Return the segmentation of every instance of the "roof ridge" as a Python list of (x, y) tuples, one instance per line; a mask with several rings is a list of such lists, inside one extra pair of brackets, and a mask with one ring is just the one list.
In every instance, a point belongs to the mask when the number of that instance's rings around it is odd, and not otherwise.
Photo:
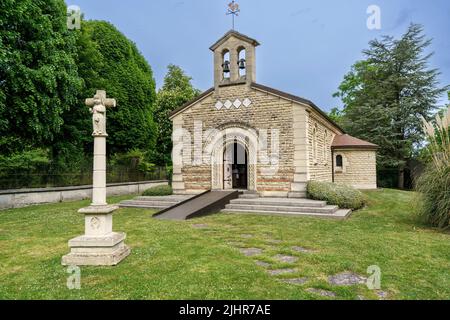
[(346, 131), (342, 128), (325, 113), (324, 111), (311, 101), (309, 100), (296, 95), (291, 94), (280, 90), (253, 82), (251, 85), (254, 88), (269, 92), (273, 94), (278, 95), (287, 99), (302, 103), (308, 105), (318, 112), (328, 121), (334, 126), (340, 130), (344, 135)]
[(255, 47), (261, 44), (257, 41), (257, 40), (239, 32), (234, 30), (230, 30), (227, 32), (209, 48), (212, 52), (229, 37), (229, 36), (234, 35), (239, 38), (240, 38), (245, 41), (252, 43)]
[(332, 143), (332, 148), (350, 148), (354, 147), (359, 148), (379, 148), (379, 146), (377, 145), (362, 139), (355, 137), (352, 136), (348, 134), (344, 134), (340, 135), (336, 135)]
[(169, 113), (169, 118), (173, 117), (175, 115), (180, 112), (181, 112), (188, 107), (193, 104), (204, 98), (214, 91), (214, 87), (211, 87), (203, 92), (199, 95), (193, 99), (187, 102), (178, 108)]

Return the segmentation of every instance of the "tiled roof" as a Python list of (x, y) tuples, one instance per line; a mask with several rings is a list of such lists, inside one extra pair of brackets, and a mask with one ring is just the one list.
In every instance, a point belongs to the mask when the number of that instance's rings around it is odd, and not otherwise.
[(346, 132), (337, 124), (331, 119), (330, 120), (329, 116), (316, 105), (311, 101), (304, 98), (287, 93), (276, 89), (259, 84), (255, 83), (252, 83), (251, 86), (256, 89), (262, 90), (273, 94), (284, 98), (290, 100), (305, 104), (309, 106), (315, 110), (320, 114), (338, 129), (342, 132)]
[(362, 148), (373, 149), (377, 149), (378, 147), (377, 145), (354, 137), (347, 134), (342, 134), (344, 135), (336, 135), (333, 141), (332, 146), (333, 149), (342, 148)]

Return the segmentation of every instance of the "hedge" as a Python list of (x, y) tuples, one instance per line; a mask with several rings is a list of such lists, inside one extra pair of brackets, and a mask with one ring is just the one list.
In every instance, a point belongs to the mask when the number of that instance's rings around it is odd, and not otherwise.
[(167, 185), (161, 185), (163, 186), (158, 186), (148, 189), (143, 192), (143, 196), (163, 196), (172, 195), (173, 191), (171, 186)]
[(367, 200), (364, 194), (358, 190), (348, 185), (326, 182), (310, 181), (307, 185), (307, 194), (310, 199), (326, 201), (330, 205), (336, 205), (342, 208), (350, 209), (355, 210), (359, 209), (365, 206)]

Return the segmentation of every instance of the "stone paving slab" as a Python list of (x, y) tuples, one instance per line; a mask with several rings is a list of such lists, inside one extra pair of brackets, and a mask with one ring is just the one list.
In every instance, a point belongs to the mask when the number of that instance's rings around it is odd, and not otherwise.
[(276, 269), (274, 270), (267, 270), (268, 273), (273, 276), (285, 274), (294, 273), (298, 271), (294, 269)]
[(237, 247), (240, 248), (246, 245), (244, 243), (231, 241), (232, 242), (228, 242), (227, 244), (233, 247)]
[(308, 281), (309, 279), (307, 277), (303, 277), (303, 278), (284, 279), (281, 280), (281, 281), (289, 284), (298, 285), (302, 285)]
[(258, 248), (240, 248), (241, 253), (242, 253), (246, 256), (253, 256), (261, 254), (263, 251), (262, 249)]
[(255, 261), (255, 264), (261, 267), (267, 268), (270, 267), (271, 264), (263, 261), (257, 261), (259, 260)]
[(309, 253), (313, 252), (313, 250), (307, 249), (303, 247), (299, 246), (293, 246), (290, 248), (294, 251), (304, 253)]
[(273, 257), (273, 258), (278, 261), (286, 263), (293, 263), (299, 260), (297, 259), (299, 258), (292, 256), (287, 255), (279, 254)]
[(338, 285), (345, 286), (363, 284), (366, 282), (367, 278), (352, 272), (343, 272), (338, 274), (331, 276), (328, 277), (328, 282), (333, 285)]
[(336, 297), (336, 294), (334, 292), (326, 290), (314, 288), (309, 288), (305, 291), (312, 293), (317, 294), (321, 296), (328, 297)]
[(378, 290), (377, 289), (376, 294), (379, 298), (379, 299), (383, 300), (387, 298), (388, 297), (388, 293), (384, 291)]

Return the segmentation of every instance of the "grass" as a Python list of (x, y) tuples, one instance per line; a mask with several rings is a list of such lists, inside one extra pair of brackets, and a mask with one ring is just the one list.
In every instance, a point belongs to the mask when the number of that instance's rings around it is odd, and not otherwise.
[[(114, 215), (114, 230), (127, 232), (126, 243), (132, 247), (132, 254), (116, 267), (81, 267), (81, 290), (69, 290), (66, 286), (67, 275), (66, 268), (60, 265), (61, 256), (68, 252), (67, 240), (83, 233), (83, 216), (76, 212), (78, 208), (89, 205), (89, 201), (63, 203), (0, 211), (0, 299), (324, 299), (304, 289), (315, 287), (333, 291), (339, 299), (355, 299), (359, 294), (373, 300), (377, 296), (365, 286), (340, 287), (328, 285), (327, 276), (348, 270), (365, 276), (368, 265), (378, 265), (382, 272), (381, 289), (388, 292), (391, 299), (450, 299), (450, 235), (432, 230), (420, 224), (412, 213), (412, 203), (416, 193), (390, 190), (367, 192), (369, 207), (354, 213), (347, 221), (324, 220), (315, 218), (299, 218), (228, 214), (218, 214), (184, 222), (162, 221), (150, 218), (152, 212), (139, 209), (121, 209)], [(292, 267), (290, 265), (276, 262), (271, 258), (280, 252), (299, 257), (293, 266), (299, 271), (292, 275), (271, 276), (261, 267), (255, 265), (254, 259), (272, 263), (274, 268)], [(263, 248), (265, 253), (257, 257), (244, 257), (236, 246)], [(303, 285), (292, 285), (279, 281), (279, 278), (308, 277), (309, 281)], [(312, 249), (313, 253), (300, 253), (290, 250), (294, 245)], [(205, 229), (192, 228), (193, 224), (207, 224)], [(110, 204), (125, 198), (109, 198)]]

